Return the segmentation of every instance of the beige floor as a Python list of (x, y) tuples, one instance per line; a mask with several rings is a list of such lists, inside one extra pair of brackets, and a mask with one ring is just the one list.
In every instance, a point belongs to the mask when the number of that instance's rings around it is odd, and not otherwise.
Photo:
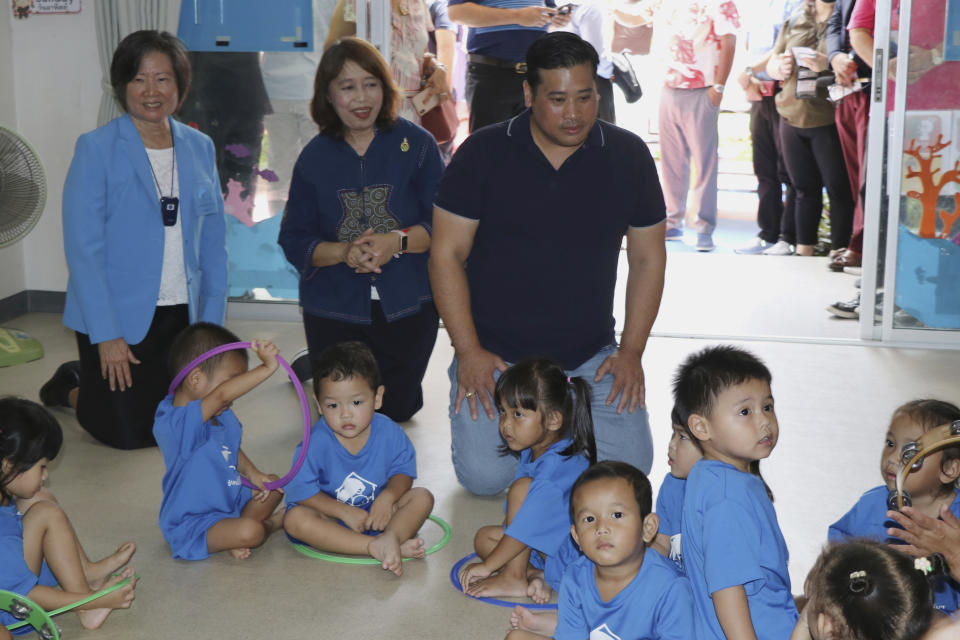
[[(469, 600), (452, 589), (447, 576), (454, 562), (470, 551), (474, 530), (501, 517), (501, 500), (473, 498), (457, 485), (450, 461), (445, 369), (452, 352), (442, 331), (425, 382), (426, 406), (406, 427), (418, 451), (421, 484), (432, 490), (437, 498), (435, 512), (453, 525), (454, 536), (449, 546), (424, 561), (407, 563), (405, 575), (399, 579), (374, 567), (351, 567), (307, 559), (294, 552), (281, 535), (271, 539), (247, 561), (235, 561), (222, 554), (203, 562), (173, 561), (156, 525), (163, 463), (158, 450), (119, 452), (100, 446), (80, 430), (71, 412), (57, 411), (66, 434), (63, 450), (51, 468), (50, 488), (61, 498), (91, 556), (105, 555), (123, 540), (134, 539), (139, 547), (133, 563), (143, 578), (132, 610), (113, 613), (99, 632), (84, 631), (71, 613), (57, 618), (68, 639), (211, 638), (500, 638), (507, 627), (508, 610)], [(767, 361), (774, 374), (774, 389), (781, 426), (781, 442), (762, 471), (776, 494), (776, 508), (791, 552), (791, 576), (797, 593), (824, 537), (827, 525), (842, 514), (863, 491), (879, 483), (877, 459), (888, 415), (900, 402), (924, 395), (959, 401), (956, 379), (960, 359), (955, 351), (924, 351), (760, 341), (744, 343)], [(245, 425), (244, 450), (262, 469), (285, 472), (300, 433), (297, 403), (291, 386), (278, 375), (237, 403), (236, 410)], [(655, 489), (666, 471), (670, 377), (680, 359), (710, 342), (706, 340), (654, 337), (645, 356), (649, 404), (657, 455), (651, 475)], [(48, 353), (43, 360), (0, 370), (0, 392), (36, 398), (38, 388), (61, 361), (75, 356), (73, 337), (53, 314), (30, 314), (5, 324), (29, 331), (42, 341)], [(227, 324), (243, 338), (275, 338), (284, 354), (290, 355), (302, 344), (300, 324), (234, 320)], [(738, 327), (746, 335), (777, 333), (777, 325), (766, 324), (761, 298), (745, 293), (730, 296), (729, 303), (754, 309)], [(668, 310), (657, 326), (666, 333), (674, 327)], [(429, 545), (440, 536), (437, 528), (424, 529)], [(721, 316), (716, 309), (707, 318)]]

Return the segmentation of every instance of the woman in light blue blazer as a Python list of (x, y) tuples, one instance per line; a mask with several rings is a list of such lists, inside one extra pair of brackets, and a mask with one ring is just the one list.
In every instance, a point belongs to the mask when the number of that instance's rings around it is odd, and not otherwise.
[(63, 323), (76, 332), (80, 360), (63, 364), (41, 390), (43, 404), (76, 408), (79, 423), (102, 443), (124, 449), (153, 446), (152, 427), (154, 412), (170, 380), (165, 354), (174, 337), (191, 322), (200, 320), (223, 324), (227, 285), (224, 210), (212, 141), (205, 135), (170, 118), (182, 103), (190, 83), (190, 63), (182, 43), (167, 32), (139, 31), (127, 36), (116, 49), (111, 66), (111, 85), (126, 114), (79, 138), (63, 190), (63, 243), (70, 272)]

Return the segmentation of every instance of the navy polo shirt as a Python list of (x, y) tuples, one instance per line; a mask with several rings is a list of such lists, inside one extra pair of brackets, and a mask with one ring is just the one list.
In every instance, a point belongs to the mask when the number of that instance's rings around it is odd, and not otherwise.
[[(525, 60), (526, 53), (532, 43), (546, 33), (547, 27), (526, 27), (514, 24), (491, 27), (470, 28), (467, 40), (467, 52), (498, 58), (502, 60), (519, 62)], [(467, 2), (475, 2), (482, 5), (497, 8), (515, 9), (542, 5), (541, 0), (449, 0), (447, 5), (451, 6)]]
[(477, 130), (461, 145), (441, 179), (435, 204), (447, 212), (479, 222), (466, 266), (474, 322), (482, 346), (512, 363), (533, 356), (550, 356), (568, 369), (576, 368), (614, 340), (613, 300), (622, 241), (628, 227), (652, 227), (665, 219), (665, 205), (654, 161), (645, 143), (635, 134), (598, 120), (582, 146), (556, 171), (533, 141), (528, 110), (513, 119)]

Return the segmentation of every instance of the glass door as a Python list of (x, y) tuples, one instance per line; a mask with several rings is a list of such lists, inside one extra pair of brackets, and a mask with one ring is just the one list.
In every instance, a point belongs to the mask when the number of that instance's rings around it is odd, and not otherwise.
[(960, 119), (960, 0), (877, 0), (876, 5), (874, 67), (868, 161), (865, 240), (865, 264), (876, 267), (863, 269), (863, 308), (875, 313), (861, 313), (861, 337), (888, 342), (960, 347)]

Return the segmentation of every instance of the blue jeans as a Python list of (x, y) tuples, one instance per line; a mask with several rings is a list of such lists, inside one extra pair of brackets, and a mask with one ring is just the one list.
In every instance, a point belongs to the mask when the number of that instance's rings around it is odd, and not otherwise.
[[(457, 360), (455, 356), (448, 370), (451, 387), (450, 395), (451, 443), (453, 465), (459, 482), (469, 491), (477, 495), (495, 495), (508, 487), (514, 478), (518, 461), (510, 455), (500, 455), (497, 450), (501, 442), (498, 419), (490, 420), (478, 402), (479, 417), (475, 422), (471, 417), (466, 399), (462, 402), (460, 414), (455, 414), (453, 410), (457, 391)], [(597, 367), (618, 348), (615, 344), (604, 348), (577, 368), (566, 372), (571, 377), (581, 377), (590, 383), (593, 396), (591, 408), (599, 460), (621, 460), (637, 466), (645, 473), (649, 473), (653, 459), (652, 440), (646, 409), (637, 409), (631, 414), (625, 409), (621, 415), (616, 412), (617, 401), (608, 406), (604, 403), (612, 388), (613, 374), (607, 374), (598, 382), (593, 382)]]

